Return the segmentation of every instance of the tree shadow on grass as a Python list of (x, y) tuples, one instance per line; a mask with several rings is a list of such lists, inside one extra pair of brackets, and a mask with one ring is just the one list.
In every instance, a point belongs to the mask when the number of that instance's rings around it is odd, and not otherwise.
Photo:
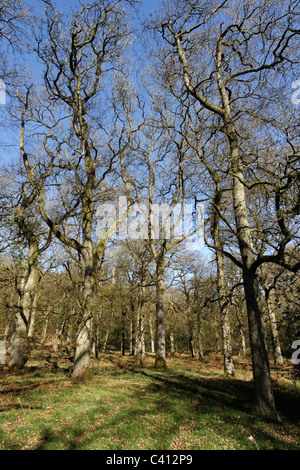
[[(225, 377), (208, 378), (204, 377), (192, 377), (171, 371), (158, 372), (152, 368), (142, 369), (131, 369), (127, 371), (132, 377), (141, 378), (142, 387), (129, 382), (130, 391), (126, 390), (123, 400), (112, 397), (110, 404), (92, 405), (87, 412), (81, 413), (72, 425), (65, 426), (58, 433), (45, 429), (40, 441), (36, 449), (44, 449), (55, 446), (69, 450), (95, 448), (97, 442), (106, 442), (106, 438), (113, 442), (111, 449), (132, 448), (133, 443), (145, 440), (154, 449), (168, 449), (168, 445), (178, 434), (181, 425), (189, 429), (189, 424), (193, 423), (195, 435), (205, 434), (205, 426), (215, 429), (216, 435), (220, 437), (224, 431), (228, 439), (241, 444), (246, 448), (252, 448), (248, 436), (259, 436), (261, 448), (284, 448), (288, 445), (278, 430), (280, 425), (273, 423), (267, 424), (256, 415), (253, 383)], [(300, 400), (292, 390), (277, 388), (275, 395), (278, 409), (284, 421), (296, 424), (295, 409), (300, 409)], [(111, 413), (112, 402), (118, 411)], [(124, 371), (119, 370), (119, 377)]]
[(77, 450), (79, 443), (82, 439), (83, 434), (79, 428), (73, 427), (75, 428), (69, 429), (65, 428), (61, 436), (57, 432), (47, 428), (45, 428), (37, 446), (36, 446), (35, 450), (56, 450), (60, 449), (67, 450)]
[[(217, 406), (222, 402), (222, 406), (232, 410), (249, 412), (253, 412), (256, 407), (253, 382), (241, 380), (234, 378), (219, 377), (213, 378), (208, 378), (201, 376), (192, 378), (182, 374), (175, 373), (168, 371), (162, 374), (153, 373), (152, 369), (142, 370), (131, 369), (132, 373), (140, 374), (153, 379), (151, 386), (153, 392), (157, 391), (166, 392), (169, 396), (183, 394), (192, 398), (197, 397), (201, 397), (201, 403), (204, 400), (207, 406), (212, 407)], [(275, 386), (274, 391), (275, 399), (278, 411), (284, 418), (287, 422), (298, 424), (300, 419), (300, 394), (295, 388), (291, 387)]]

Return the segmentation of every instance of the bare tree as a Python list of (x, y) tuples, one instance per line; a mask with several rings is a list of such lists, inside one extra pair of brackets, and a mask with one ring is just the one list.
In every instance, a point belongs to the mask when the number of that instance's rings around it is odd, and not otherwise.
[[(37, 165), (32, 164), (26, 154), (24, 162), (31, 183), (38, 195), (41, 215), (59, 241), (79, 254), (82, 258), (84, 268), (82, 317), (77, 337), (73, 375), (75, 377), (83, 374), (89, 364), (93, 313), (92, 308), (96, 274), (102, 259), (108, 239), (115, 230), (115, 225), (109, 227), (105, 233), (98, 236), (94, 233), (97, 213), (97, 205), (107, 197), (109, 185), (104, 182), (113, 168), (115, 157), (107, 143), (115, 129), (105, 127), (104, 111), (110, 112), (105, 107), (100, 117), (100, 104), (105, 95), (104, 89), (109, 86), (108, 77), (120, 64), (121, 55), (128, 42), (128, 33), (126, 29), (126, 2), (100, 0), (83, 6), (69, 19), (65, 20), (63, 16), (55, 10), (51, 2), (47, 2), (46, 18), (40, 31), (36, 31), (36, 50), (45, 67), (44, 81), (47, 98), (50, 104), (44, 106), (44, 111), (39, 110), (34, 119), (40, 119), (42, 133), (44, 127), (43, 148), (45, 162), (39, 160)], [(46, 179), (64, 189), (58, 195), (61, 199), (62, 206), (57, 214), (52, 213), (47, 206), (47, 193), (41, 188), (40, 179)]]
[[(15, 282), (19, 298), (19, 304), (16, 316), (13, 336), (11, 341), (9, 367), (22, 368), (26, 362), (29, 352), (28, 338), (32, 336), (40, 276), (39, 271), (39, 264), (41, 256), (48, 248), (51, 242), (51, 231), (46, 229), (41, 219), (38, 215), (37, 194), (31, 185), (23, 171), (21, 171), (21, 175), (13, 175), (14, 169), (12, 169), (10, 176), (6, 168), (6, 177), (9, 188), (1, 187), (2, 203), (1, 214), (5, 221), (8, 231), (8, 246), (18, 244), (20, 251), (24, 253), (18, 271), (15, 275)], [(22, 112), (21, 121), (20, 144), (20, 153), (23, 158), (24, 150), (25, 116), (28, 101), (25, 101)]]
[[(285, 248), (291, 236), (281, 211), (278, 219), (281, 236), (278, 250), (274, 255), (262, 257), (258, 260), (255, 254), (247, 204), (246, 191), (260, 183), (256, 180), (252, 186), (247, 186), (245, 176), (245, 167), (246, 161), (243, 151), (243, 140), (241, 136), (240, 119), (251, 97), (258, 94), (259, 86), (267, 82), (268, 73), (287, 73), (287, 68), (297, 61), (295, 54), (295, 42), (299, 31), (296, 26), (295, 3), (288, 2), (263, 2), (249, 1), (234, 5), (226, 1), (207, 4), (203, 2), (165, 2), (165, 12), (157, 23), (157, 27), (168, 46), (168, 52), (173, 61), (173, 76), (180, 77), (185, 90), (201, 108), (217, 117), (219, 121), (219, 129), (227, 139), (228, 163), (229, 173), (232, 177), (232, 196), (233, 210), (240, 253), (240, 259), (232, 258), (242, 270), (248, 316), (253, 365), (254, 382), (259, 413), (263, 416), (278, 419), (274, 401), (270, 372), (262, 322), (262, 316), (258, 303), (258, 282), (255, 269), (262, 263), (267, 261), (281, 264), (292, 270), (298, 269), (300, 263), (292, 264), (285, 260), (284, 255)], [(277, 187), (278, 212), (284, 186)], [(203, 52), (201, 64), (197, 68), (199, 49)]]

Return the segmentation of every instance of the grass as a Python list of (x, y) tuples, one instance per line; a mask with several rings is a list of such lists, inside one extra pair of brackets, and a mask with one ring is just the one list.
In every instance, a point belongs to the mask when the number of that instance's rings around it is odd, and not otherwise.
[(276, 368), (272, 370), (276, 402), (283, 424), (262, 421), (256, 414), (250, 364), (244, 359), (236, 360), (236, 378), (228, 378), (223, 375), (222, 362), (219, 357), (211, 357), (204, 363), (188, 358), (168, 359), (168, 370), (158, 371), (153, 368), (153, 358), (147, 358), (143, 368), (134, 368), (131, 356), (122, 358), (115, 353), (102, 355), (101, 361), (92, 361), (92, 367), (83, 379), (72, 380), (68, 372), (68, 364), (60, 361), (57, 368), (39, 361), (33, 362), (23, 371), (13, 373), (3, 366), (0, 372), (0, 449), (37, 450), (61, 449), (66, 450), (94, 449), (103, 450), (232, 450), (271, 449), (298, 450), (300, 441), (299, 413), (300, 407), (300, 384), (290, 379), (288, 369)]

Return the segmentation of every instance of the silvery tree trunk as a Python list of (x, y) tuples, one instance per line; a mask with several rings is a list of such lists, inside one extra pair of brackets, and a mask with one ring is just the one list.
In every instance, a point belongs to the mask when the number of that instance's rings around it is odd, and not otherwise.
[(279, 337), (278, 332), (277, 323), (274, 305), (274, 288), (265, 289), (265, 294), (267, 307), (267, 311), (270, 324), (271, 334), (272, 338), (273, 348), (274, 361), (275, 365), (282, 365), (283, 361)]
[(232, 348), (231, 333), (229, 317), (230, 312), (229, 309), (228, 301), (226, 298), (226, 288), (225, 279), (224, 264), (223, 253), (216, 251), (217, 265), (217, 280), (219, 300), (221, 320), (222, 335), (223, 345), (224, 369), (224, 373), (227, 375), (234, 376), (234, 366), (232, 354)]
[(22, 293), (21, 293), (24, 289), (25, 279), (23, 278), (20, 283), (19, 292), (19, 296), (18, 309), (16, 315), (13, 329), (13, 333), (10, 341), (10, 345), (8, 349), (8, 353), (10, 354), (8, 366), (11, 368), (23, 368), (26, 362), (24, 355), (24, 351), (27, 338), (27, 326), (28, 318), (25, 317), (23, 313), (22, 300), (21, 301)]
[(174, 333), (171, 329), (169, 336), (170, 340), (170, 353), (171, 357), (174, 357), (175, 355), (175, 346), (174, 337)]
[(200, 361), (203, 361), (204, 357), (202, 341), (202, 324), (200, 314), (200, 313), (201, 312), (197, 313), (197, 334), (198, 352), (198, 356)]
[(194, 294), (194, 307), (196, 312), (197, 326), (197, 341), (198, 357), (200, 361), (203, 361), (204, 357), (203, 347), (202, 340), (202, 310), (199, 304), (197, 284), (195, 285)]
[(89, 365), (91, 350), (91, 338), (93, 314), (92, 313), (92, 306), (94, 286), (94, 260), (92, 242), (87, 240), (83, 249), (84, 272), (83, 293), (83, 307), (81, 321), (77, 335), (75, 352), (74, 365), (72, 377), (75, 378), (83, 375)]
[(10, 356), (8, 364), (10, 368), (22, 368), (26, 364), (28, 357), (28, 336), (29, 322), (32, 315), (32, 311), (35, 307), (36, 293), (38, 274), (37, 264), (38, 252), (37, 243), (33, 240), (29, 247), (27, 264), (25, 268), (24, 276), (21, 281), (19, 291), (19, 307), (16, 315), (14, 332), (10, 349)]
[(155, 344), (153, 331), (152, 320), (152, 314), (150, 311), (149, 318), (149, 327), (150, 341), (150, 345), (151, 353), (155, 353)]
[(121, 352), (122, 356), (125, 356), (126, 354), (126, 340), (125, 342), (126, 336), (126, 311), (124, 308), (122, 311), (122, 326), (121, 343)]
[(33, 337), (35, 322), (36, 313), (37, 301), (37, 295), (35, 292), (33, 299), (32, 306), (30, 314), (29, 325), (28, 334), (28, 338), (32, 338)]
[(190, 305), (189, 304), (189, 298), (188, 298), (186, 307), (187, 311), (188, 323), (188, 342), (189, 348), (192, 358), (196, 357), (195, 356), (194, 341), (193, 321), (192, 316), (192, 310)]
[[(243, 173), (241, 167), (237, 166), (234, 168), (233, 189), (234, 211), (239, 245), (242, 258), (242, 266), (244, 290), (247, 308), (250, 342), (252, 358), (252, 366), (257, 405), (260, 416), (279, 420), (275, 405), (267, 350), (265, 336), (262, 314), (258, 301), (259, 295), (258, 278), (251, 268), (255, 260), (250, 229), (248, 219), (246, 203), (245, 187), (243, 183)], [(231, 143), (231, 152), (233, 157), (233, 161), (239, 162), (239, 151), (235, 137)]]
[(134, 354), (134, 362), (135, 366), (143, 366), (143, 360), (145, 355), (144, 346), (144, 317), (145, 289), (144, 287), (139, 287), (138, 298), (137, 320), (136, 337), (136, 342)]
[(219, 215), (221, 207), (221, 188), (219, 180), (215, 179), (216, 192), (214, 198), (214, 206), (212, 218), (212, 225), (211, 230), (216, 250), (217, 280), (217, 287), (220, 311), (223, 346), (224, 372), (227, 375), (234, 376), (234, 366), (232, 354), (231, 336), (229, 316), (229, 307), (228, 300), (226, 297), (226, 283), (224, 267), (224, 256), (222, 252), (223, 244), (220, 235), (220, 217)]
[(166, 342), (165, 319), (165, 243), (157, 257), (156, 276), (156, 349), (155, 368), (161, 369), (165, 369), (167, 367), (166, 360)]
[(247, 352), (246, 342), (246, 338), (244, 332), (243, 327), (240, 323), (240, 327), (241, 343), (241, 354), (242, 356), (246, 356)]
[(99, 352), (100, 334), (100, 326), (101, 316), (101, 312), (97, 311), (94, 315), (93, 322), (93, 333), (92, 346), (91, 348), (93, 357), (97, 359), (98, 357)]
[(129, 343), (130, 355), (134, 356), (134, 338), (135, 334), (134, 327), (134, 322), (132, 318), (130, 320), (129, 341)]

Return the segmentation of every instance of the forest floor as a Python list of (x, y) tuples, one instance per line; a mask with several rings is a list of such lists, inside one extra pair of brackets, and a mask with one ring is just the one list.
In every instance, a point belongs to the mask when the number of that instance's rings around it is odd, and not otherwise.
[(292, 378), (290, 364), (272, 368), (276, 405), (283, 423), (279, 424), (262, 420), (256, 414), (250, 360), (239, 357), (235, 358), (236, 376), (232, 378), (223, 376), (222, 357), (211, 355), (203, 362), (183, 356), (168, 359), (168, 370), (158, 372), (153, 366), (153, 357), (146, 357), (143, 368), (134, 368), (132, 356), (122, 357), (116, 352), (101, 354), (101, 360), (93, 360), (90, 369), (84, 378), (75, 380), (70, 377), (68, 360), (58, 356), (42, 361), (41, 356), (32, 358), (24, 371), (10, 372), (5, 365), (0, 368), (0, 449), (35, 450), (59, 449), (66, 450), (96, 449), (101, 450), (198, 450), (298, 450), (300, 446), (300, 382)]

